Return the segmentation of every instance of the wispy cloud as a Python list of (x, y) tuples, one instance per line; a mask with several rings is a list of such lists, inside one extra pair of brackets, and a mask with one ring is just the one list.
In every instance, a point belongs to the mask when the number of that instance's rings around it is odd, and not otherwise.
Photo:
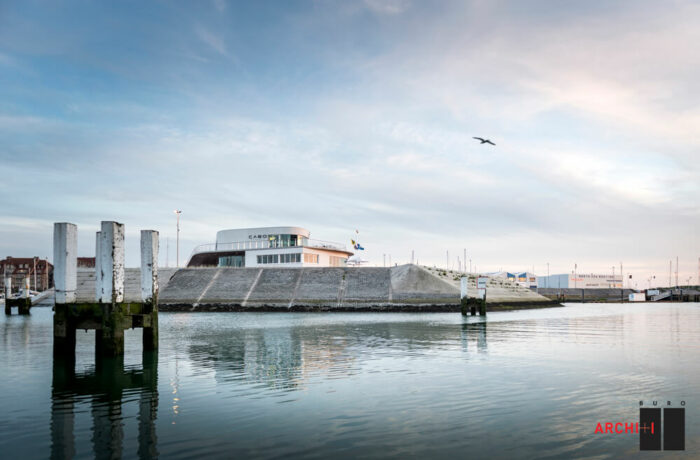
[(225, 56), (227, 55), (226, 45), (222, 36), (216, 34), (204, 26), (199, 23), (195, 28), (195, 32), (197, 36), (200, 40), (211, 48), (218, 53)]
[(371, 10), (377, 13), (393, 15), (402, 13), (409, 5), (409, 0), (364, 0), (365, 5)]

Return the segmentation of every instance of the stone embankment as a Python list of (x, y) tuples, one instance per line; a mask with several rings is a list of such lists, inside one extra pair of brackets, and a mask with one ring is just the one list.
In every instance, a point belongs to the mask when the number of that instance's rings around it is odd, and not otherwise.
[[(332, 268), (187, 268), (183, 269), (159, 268), (159, 310), (164, 311), (460, 311), (459, 273), (413, 265), (403, 265), (389, 268), (374, 267)], [(489, 310), (498, 310), (558, 306), (558, 302), (539, 295), (529, 290), (498, 279), (489, 279), (487, 301)], [(78, 269), (77, 296), (80, 302), (95, 301), (95, 269)], [(140, 293), (140, 268), (125, 268), (125, 301), (138, 301)], [(476, 275), (469, 275), (469, 293), (472, 297), (476, 292)]]
[[(423, 267), (415, 265), (403, 265), (389, 268), (368, 267), (336, 268), (202, 268), (182, 269), (175, 273), (165, 288), (161, 290), (159, 305), (161, 311), (175, 310), (198, 311), (317, 311), (459, 311), (460, 290), (456, 283), (442, 278)], [(558, 303), (518, 286), (514, 289), (503, 287), (495, 283), (489, 287), (487, 298), (489, 307), (495, 309), (527, 308), (558, 305)], [(475, 280), (469, 291), (475, 292)]]

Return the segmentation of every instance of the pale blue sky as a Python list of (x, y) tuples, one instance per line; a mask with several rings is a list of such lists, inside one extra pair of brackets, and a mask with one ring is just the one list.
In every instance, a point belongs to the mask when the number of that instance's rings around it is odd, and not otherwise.
[[(196, 245), (213, 241), (217, 229), (253, 226), (295, 225), (309, 228), (315, 238), (346, 242), (359, 228), (366, 258), (381, 265), (384, 252), (400, 263), (408, 261), (414, 248), (420, 263), (445, 265), (445, 251), (449, 249), (452, 263), (465, 247), (479, 270), (524, 269), (570, 271), (576, 262), (582, 271), (609, 271), (622, 260), (640, 281), (654, 274), (666, 283), (669, 259), (681, 256), (681, 278), (697, 277), (699, 255), (700, 125), (700, 3), (694, 1), (532, 2), (372, 0), (360, 1), (198, 2), (2, 1), (0, 8), (0, 256), (51, 256), (51, 224), (58, 220), (79, 224), (81, 256), (94, 253), (94, 233), (101, 220), (118, 220), (127, 224), (127, 264), (137, 265), (139, 228), (161, 230), (163, 263), (166, 237), (170, 236), (170, 263), (174, 263), (175, 208), (182, 209), (181, 262)], [(471, 136), (491, 137), (498, 146), (479, 146)]]

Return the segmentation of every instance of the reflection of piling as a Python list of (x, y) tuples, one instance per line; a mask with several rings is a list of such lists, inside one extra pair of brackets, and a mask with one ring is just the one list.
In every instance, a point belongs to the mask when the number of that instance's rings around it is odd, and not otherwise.
[(76, 411), (76, 405), (85, 400), (85, 396), (92, 396), (91, 411), (93, 422), (92, 430), (93, 454), (94, 458), (121, 458), (123, 454), (122, 446), (124, 435), (123, 429), (124, 421), (121, 414), (124, 393), (139, 389), (140, 397), (138, 420), (138, 458), (158, 458), (155, 422), (157, 415), (158, 400), (157, 385), (157, 353), (150, 351), (143, 351), (143, 369), (125, 370), (123, 357), (106, 357), (97, 361), (94, 372), (76, 375), (74, 359), (54, 358), (51, 424), (51, 458), (72, 458), (75, 454), (75, 440), (74, 431), (76, 414), (83, 410)]
[(56, 292), (54, 323), (54, 355), (64, 357), (75, 356), (75, 329), (95, 329), (95, 350), (97, 356), (122, 356), (124, 352), (124, 329), (139, 327), (143, 329), (143, 350), (153, 350), (157, 348), (158, 337), (157, 328), (157, 303), (158, 291), (157, 276), (158, 232), (147, 229), (141, 232), (141, 298), (139, 302), (125, 302), (124, 294), (124, 224), (106, 221), (101, 223), (101, 231), (96, 234), (96, 277), (95, 302), (76, 302), (77, 268), (77, 226), (67, 223), (56, 223), (54, 229), (54, 272)]

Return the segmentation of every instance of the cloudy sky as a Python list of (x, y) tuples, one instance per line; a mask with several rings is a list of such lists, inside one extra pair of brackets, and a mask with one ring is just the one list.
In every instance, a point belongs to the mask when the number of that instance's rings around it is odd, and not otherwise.
[[(609, 272), (621, 262), (644, 288), (650, 275), (668, 283), (668, 260), (680, 257), (680, 278), (697, 277), (700, 248), (700, 52), (700, 3), (693, 1), (467, 1), (369, 0), (361, 1), (43, 2), (2, 0), (0, 4), (0, 256), (51, 256), (52, 222), (65, 220), (79, 224), (81, 255), (94, 255), (94, 234), (101, 220), (116, 220), (127, 224), (127, 265), (138, 264), (138, 229), (153, 228), (161, 231), (161, 264), (169, 238), (169, 264), (175, 261), (175, 208), (182, 210), (181, 264), (196, 245), (214, 241), (216, 230), (254, 226), (297, 225), (310, 229), (314, 238), (346, 242), (358, 228), (366, 257), (381, 266), (383, 254), (390, 254), (394, 263), (408, 262), (412, 249), (421, 264), (452, 264), (465, 249), (479, 271), (533, 269), (539, 273), (572, 271), (575, 262), (582, 272)], [(480, 146), (471, 136), (489, 137), (497, 146)]]

